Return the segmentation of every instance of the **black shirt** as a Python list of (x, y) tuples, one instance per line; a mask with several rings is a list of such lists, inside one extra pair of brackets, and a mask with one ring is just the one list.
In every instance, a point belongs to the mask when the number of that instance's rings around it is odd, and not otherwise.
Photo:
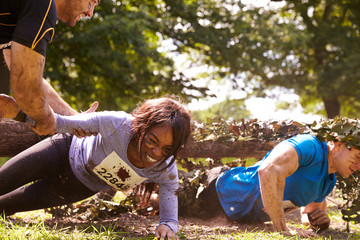
[(13, 41), (28, 47), (45, 56), (47, 43), (51, 42), (55, 31), (54, 29), (57, 17), (56, 12), (55, 0), (0, 0), (0, 44), (4, 44)]

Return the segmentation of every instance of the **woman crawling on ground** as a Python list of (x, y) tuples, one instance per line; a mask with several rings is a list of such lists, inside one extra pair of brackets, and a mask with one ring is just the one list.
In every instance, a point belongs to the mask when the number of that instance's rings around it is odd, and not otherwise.
[[(190, 115), (180, 103), (170, 98), (160, 98), (146, 101), (130, 114), (119, 111), (109, 111), (67, 116), (56, 115), (57, 127), (57, 134), (40, 142), (17, 155), (5, 163), (0, 169), (0, 210), (8, 216), (17, 212), (48, 208), (73, 203), (87, 198), (99, 192), (110, 188), (125, 191), (143, 182), (154, 182), (159, 184), (160, 190), (160, 223), (156, 229), (155, 236), (162, 239), (170, 239), (177, 238), (175, 234), (178, 230), (178, 201), (175, 192), (178, 187), (178, 172), (175, 162), (175, 158), (180, 149), (184, 146), (190, 134)], [(72, 130), (79, 128), (99, 133), (95, 136), (79, 138), (71, 134)], [(15, 108), (7, 110), (7, 115), (16, 115), (19, 110)], [(10, 114), (9, 111), (15, 111), (15, 114)]]

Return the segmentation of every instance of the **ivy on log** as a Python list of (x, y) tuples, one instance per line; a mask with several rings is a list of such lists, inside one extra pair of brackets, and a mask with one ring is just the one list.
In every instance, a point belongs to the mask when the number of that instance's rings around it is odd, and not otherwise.
[[(182, 159), (181, 164), (192, 168), (196, 165), (191, 164), (189, 158), (207, 158), (220, 159), (226, 157), (236, 157), (240, 158), (253, 157), (260, 159), (271, 149), (278, 143), (283, 140), (302, 133), (310, 133), (316, 135), (321, 141), (339, 141), (345, 143), (349, 148), (353, 146), (360, 150), (360, 124), (359, 119), (337, 118), (326, 121), (315, 122), (312, 124), (303, 124), (293, 121), (259, 121), (256, 119), (248, 121), (234, 122), (229, 122), (219, 119), (210, 119), (205, 123), (194, 123), (192, 138), (186, 147), (180, 151), (178, 157)], [(3, 119), (0, 123), (0, 156), (13, 156), (40, 141), (41, 137), (32, 132), (26, 124), (17, 122), (11, 120)], [(351, 177), (346, 179), (339, 176), (337, 184), (342, 193), (342, 197), (345, 201), (342, 211), (343, 219), (348, 222), (352, 221), (356, 223), (360, 223), (360, 176), (357, 170)], [(191, 171), (194, 169), (187, 169)]]
[[(316, 122), (309, 124), (304, 124), (293, 121), (270, 121), (262, 122), (255, 119), (247, 122), (243, 121), (239, 123), (235, 122), (228, 122), (221, 119), (210, 119), (205, 123), (195, 123), (192, 142), (204, 143), (205, 148), (210, 152), (218, 159), (222, 156), (232, 157), (231, 152), (236, 151), (232, 144), (236, 142), (245, 142), (250, 143), (254, 141), (254, 146), (246, 144), (249, 148), (244, 147), (240, 150), (246, 152), (242, 157), (248, 157), (253, 156), (259, 159), (258, 155), (254, 154), (256, 152), (260, 154), (259, 149), (264, 149), (275, 145), (281, 141), (301, 133), (309, 133), (314, 135), (322, 141), (339, 141), (346, 144), (349, 149), (353, 147), (360, 150), (360, 120), (356, 119), (342, 118), (338, 117), (333, 119)], [(345, 201), (342, 207), (342, 213), (344, 221), (360, 223), (360, 176), (359, 171), (355, 171), (349, 178), (345, 178), (338, 176), (337, 186), (341, 191), (341, 196)], [(197, 164), (186, 163), (181, 162), (182, 166), (190, 166), (192, 172)], [(217, 142), (222, 144), (223, 149), (214, 147), (213, 142)], [(197, 150), (197, 145), (192, 148), (195, 157)], [(248, 151), (253, 151), (253, 154), (248, 154)], [(258, 143), (267, 143), (262, 145)], [(219, 151), (219, 154), (214, 153)], [(266, 154), (262, 154), (261, 157)]]

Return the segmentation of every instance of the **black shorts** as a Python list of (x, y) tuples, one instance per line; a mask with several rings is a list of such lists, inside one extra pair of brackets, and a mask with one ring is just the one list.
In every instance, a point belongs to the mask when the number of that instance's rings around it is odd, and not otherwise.
[(207, 172), (207, 176), (206, 183), (207, 187), (199, 194), (199, 199), (200, 199), (205, 202), (203, 211), (204, 210), (206, 217), (224, 216), (228, 217), (227, 216), (222, 207), (217, 194), (216, 187), (216, 181), (219, 176), (224, 172), (230, 169), (230, 168), (226, 166), (221, 166), (223, 167), (217, 167), (212, 169)]

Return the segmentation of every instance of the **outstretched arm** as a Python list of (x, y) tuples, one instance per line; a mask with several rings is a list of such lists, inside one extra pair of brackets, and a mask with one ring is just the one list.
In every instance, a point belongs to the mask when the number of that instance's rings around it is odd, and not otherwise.
[[(69, 104), (64, 101), (57, 93), (50, 84), (44, 79), (43, 78), (44, 84), (45, 87), (46, 85), (48, 95), (47, 96), (49, 100), (49, 103), (54, 112), (61, 115), (66, 116), (71, 116), (79, 114), (75, 109), (71, 108)], [(97, 135), (97, 132), (92, 132), (88, 130), (84, 130), (81, 128), (77, 128), (79, 129), (73, 129), (73, 134), (77, 136), (78, 137), (82, 137), (94, 135), (94, 136)], [(99, 104), (96, 100), (87, 111), (83, 112), (84, 113), (90, 113), (95, 112)]]
[(179, 180), (178, 176), (178, 172), (176, 164), (172, 164), (169, 168), (168, 166), (166, 173), (162, 175), (159, 184), (159, 196), (160, 218), (160, 223), (155, 233), (155, 237), (162, 237), (159, 239), (165, 239), (166, 236), (168, 240), (169, 239), (178, 239), (175, 234), (178, 230), (178, 198), (176, 194), (176, 190), (178, 189)]
[(282, 207), (282, 202), (284, 193), (285, 185), (285, 179), (289, 176), (295, 172), (298, 167), (298, 156), (296, 151), (291, 145), (287, 144), (279, 144), (264, 161), (259, 168), (258, 172), (259, 176), (260, 187), (262, 199), (265, 210), (270, 217), (273, 223), (273, 225), (276, 231), (280, 231), (289, 232), (288, 228), (286, 227), (283, 208)]
[[(59, 114), (68, 116), (78, 114), (78, 112), (74, 109), (69, 106), (57, 93), (49, 83), (41, 76), (43, 83), (45, 89), (47, 94), (48, 102), (51, 107), (54, 111), (54, 112)], [(6, 49), (2, 52), (4, 52), (4, 57), (6, 62), (9, 69), (11, 69), (11, 51), (10, 49)], [(23, 46), (14, 42), (16, 49), (17, 45)]]
[(43, 83), (43, 72), (45, 61), (45, 57), (27, 47), (15, 42), (12, 42), (11, 51), (7, 49), (4, 53), (5, 58), (10, 70), (10, 80), (13, 93), (19, 107), (36, 122), (36, 126), (31, 128), (40, 135), (47, 135), (55, 133), (56, 126), (55, 117), (52, 109), (51, 109), (47, 95), (47, 88)]
[[(69, 116), (78, 114), (78, 112), (69, 106), (57, 93), (53, 88), (42, 76), (43, 69), (41, 69), (41, 76), (42, 81), (39, 82), (39, 85), (43, 87), (43, 94), (40, 95), (46, 98), (48, 104), (54, 112), (65, 116)], [(12, 58), (11, 54), (15, 51), (20, 53), (15, 56), (13, 61), (16, 66), (14, 69), (18, 69), (19, 67), (17, 63), (16, 63), (18, 55), (21, 54), (22, 49), (27, 52), (29, 51), (34, 53), (35, 58), (42, 58), (42, 56), (31, 50), (17, 43), (13, 43), (12, 51), (9, 49), (3, 49), (4, 58), (9, 69), (11, 69)], [(3, 106), (0, 109), (4, 110), (3, 114), (0, 113), (0, 117), (9, 118), (15, 118), (19, 110), (15, 111), (14, 104), (7, 106)], [(4, 95), (0, 102), (3, 104), (10, 101), (9, 105), (14, 102), (16, 106), (19, 107), (19, 100), (15, 103), (15, 101), (11, 100), (11, 97)], [(21, 94), (23, 89), (19, 89), (19, 84), (18, 82), (22, 80), (16, 77), (15, 82), (15, 87), (13, 87), (13, 91), (16, 92), (21, 91), (17, 94)], [(94, 102), (90, 108), (84, 113), (90, 113), (96, 111), (98, 106), (98, 102)], [(79, 132), (85, 136), (89, 136), (93, 134), (88, 131), (86, 132)], [(30, 96), (35, 97), (31, 90), (26, 90), (29, 92)], [(34, 119), (33, 115), (26, 114), (31, 117), (30, 118)], [(11, 115), (14, 111), (15, 116)], [(40, 71), (40, 69), (38, 69), (34, 71)], [(37, 129), (39, 124), (37, 121)], [(34, 129), (37, 133), (41, 134), (40, 133)], [(27, 113), (24, 109), (23, 112)], [(9, 101), (6, 100), (9, 99)]]

